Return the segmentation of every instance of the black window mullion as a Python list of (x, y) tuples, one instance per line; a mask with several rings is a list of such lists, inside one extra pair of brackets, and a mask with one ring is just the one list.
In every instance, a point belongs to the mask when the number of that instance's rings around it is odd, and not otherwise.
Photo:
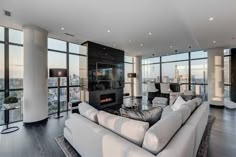
[(189, 75), (188, 80), (189, 85), (188, 83), (188, 89), (191, 90), (191, 52), (188, 53), (189, 60), (188, 58), (189, 67), (189, 71), (187, 72), (189, 72), (188, 77)]
[(162, 83), (162, 57), (160, 55), (160, 67), (159, 65), (160, 69), (160, 83)]
[(4, 34), (5, 42), (4, 47), (4, 51), (5, 67), (5, 71), (4, 75), (5, 79), (5, 97), (8, 97), (9, 95), (9, 29), (7, 28), (5, 28)]
[(70, 75), (69, 68), (69, 42), (66, 43), (66, 48), (67, 52), (66, 59), (67, 73), (67, 106), (66, 104), (67, 108), (67, 112), (68, 111), (68, 107), (69, 97), (69, 82), (70, 84), (69, 79), (69, 73)]

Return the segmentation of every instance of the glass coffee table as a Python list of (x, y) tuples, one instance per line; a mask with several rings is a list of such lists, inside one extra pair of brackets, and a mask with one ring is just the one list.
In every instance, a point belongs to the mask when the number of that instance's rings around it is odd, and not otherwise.
[(1, 134), (8, 134), (16, 131), (20, 129), (19, 128), (18, 126), (13, 126), (9, 127), (9, 114), (11, 110), (14, 110), (20, 108), (20, 106), (9, 107), (11, 106), (5, 107), (4, 106), (0, 109), (3, 111), (4, 111), (4, 120), (6, 127), (6, 128), (1, 131)]

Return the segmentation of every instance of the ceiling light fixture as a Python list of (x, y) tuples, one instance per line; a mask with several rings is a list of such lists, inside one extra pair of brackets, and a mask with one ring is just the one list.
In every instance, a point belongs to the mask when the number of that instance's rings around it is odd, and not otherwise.
[(64, 30), (66, 28), (62, 27), (61, 26), (61, 30)]
[(171, 44), (170, 48), (172, 49), (173, 47)]
[(214, 19), (215, 18), (211, 17), (210, 16), (209, 21), (213, 21)]
[(216, 43), (216, 41), (213, 41), (213, 43)]
[(110, 33), (111, 32), (108, 28), (107, 32)]
[(143, 45), (141, 42), (140, 46), (142, 47)]
[(148, 35), (152, 35), (151, 31), (150, 33), (149, 31)]
[(116, 44), (113, 44), (114, 47), (116, 47)]

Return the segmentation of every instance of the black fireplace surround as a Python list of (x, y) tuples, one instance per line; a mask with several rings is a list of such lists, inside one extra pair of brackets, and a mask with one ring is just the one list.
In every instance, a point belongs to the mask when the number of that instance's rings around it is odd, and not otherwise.
[(88, 48), (88, 83), (89, 99), (89, 103), (96, 108), (101, 109), (115, 105), (119, 105), (123, 104), (123, 99), (124, 77), (124, 51), (98, 44), (93, 42), (88, 41), (82, 44)]

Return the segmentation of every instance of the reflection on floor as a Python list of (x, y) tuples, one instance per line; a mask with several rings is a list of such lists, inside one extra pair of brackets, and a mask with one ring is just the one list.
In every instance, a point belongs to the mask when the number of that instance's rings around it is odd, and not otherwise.
[[(4, 135), (0, 135), (0, 156), (3, 157), (65, 157), (64, 153), (61, 150), (55, 141), (54, 138), (63, 134), (64, 123), (68, 116), (68, 113), (63, 113), (64, 117), (59, 119), (50, 118), (46, 125), (31, 126), (27, 127), (23, 126), (22, 122), (16, 123), (10, 125), (16, 125), (20, 127), (20, 130), (11, 134)], [(210, 141), (209, 153), (209, 157), (231, 157), (235, 156), (236, 152), (236, 110), (222, 109), (215, 108), (211, 108), (211, 114), (216, 115), (216, 120), (214, 124)], [(151, 107), (145, 99), (141, 100), (126, 98), (128, 99), (124, 99), (124, 104), (137, 103), (144, 109)], [(2, 126), (0, 129), (4, 128), (6, 126)]]

